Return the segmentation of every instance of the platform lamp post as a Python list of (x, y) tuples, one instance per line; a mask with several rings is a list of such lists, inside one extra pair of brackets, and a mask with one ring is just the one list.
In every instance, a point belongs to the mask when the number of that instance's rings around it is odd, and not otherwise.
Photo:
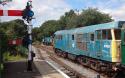
[(32, 21), (34, 13), (31, 9), (32, 7), (32, 1), (31, 0), (27, 2), (27, 5), (23, 12), (23, 17), (22, 18), (27, 21), (28, 25), (27, 24), (28, 34), (28, 42), (27, 40), (28, 44), (28, 50), (29, 48), (28, 57), (28, 61), (27, 65), (28, 63), (27, 67), (27, 71), (32, 71), (33, 55), (34, 55), (34, 54), (32, 50)]

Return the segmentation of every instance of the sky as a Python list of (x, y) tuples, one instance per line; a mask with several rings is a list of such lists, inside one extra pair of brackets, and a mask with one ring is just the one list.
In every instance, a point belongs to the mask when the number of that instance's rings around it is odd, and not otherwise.
[[(84, 9), (85, 9), (89, 8), (87, 7), (98, 8), (99, 11), (110, 14), (115, 21), (121, 20), (125, 20), (125, 0), (32, 0), (33, 2), (33, 6), (32, 10), (34, 11), (35, 15), (34, 14), (35, 19), (33, 19), (32, 23), (34, 27), (38, 27), (42, 25), (41, 24), (48, 20), (57, 20), (61, 17), (59, 16), (65, 15), (63, 14), (71, 9), (75, 10), (76, 12), (80, 12)], [(18, 10), (23, 10), (25, 8), (26, 4), (26, 2), (29, 0), (12, 0), (12, 2), (6, 3), (8, 4), (4, 6), (0, 5), (0, 9), (7, 10), (15, 9)], [(4, 21), (8, 21), (12, 20), (17, 19), (17, 18), (22, 19), (22, 17), (8, 17), (4, 16), (3, 18), (3, 16), (1, 17), (0, 18), (2, 22)]]

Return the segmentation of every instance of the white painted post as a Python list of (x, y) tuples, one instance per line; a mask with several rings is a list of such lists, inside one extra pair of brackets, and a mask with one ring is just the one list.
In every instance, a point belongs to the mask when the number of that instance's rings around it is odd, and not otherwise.
[(28, 57), (28, 64), (27, 71), (32, 71), (32, 64), (33, 60), (32, 53), (32, 25), (31, 21), (29, 21), (28, 26), (28, 31), (29, 41), (28, 50), (29, 48)]

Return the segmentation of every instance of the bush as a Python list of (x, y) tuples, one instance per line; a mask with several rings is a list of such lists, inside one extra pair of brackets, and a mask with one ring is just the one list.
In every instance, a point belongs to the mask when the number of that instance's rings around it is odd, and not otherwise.
[(19, 55), (21, 55), (23, 57), (27, 57), (28, 53), (28, 49), (22, 46), (17, 46), (16, 49)]
[(4, 70), (2, 69), (4, 68), (2, 63), (0, 64), (0, 68), (1, 70), (0, 71)]
[(21, 46), (15, 46), (15, 49), (12, 50), (7, 52), (4, 52), (3, 56), (3, 60), (6, 61), (16, 61), (21, 60), (26, 58), (28, 54), (28, 49), (20, 45)]
[(4, 53), (3, 57), (4, 55), (4, 61), (16, 61), (26, 59), (26, 57), (19, 55), (14, 56), (16, 55), (10, 55), (10, 52), (5, 52), (7, 53)]

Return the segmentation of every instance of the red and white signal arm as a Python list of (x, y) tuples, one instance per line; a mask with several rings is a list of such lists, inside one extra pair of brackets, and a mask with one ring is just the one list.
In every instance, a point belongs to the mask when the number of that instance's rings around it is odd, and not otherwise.
[(21, 10), (0, 10), (0, 16), (22, 16), (23, 11)]

